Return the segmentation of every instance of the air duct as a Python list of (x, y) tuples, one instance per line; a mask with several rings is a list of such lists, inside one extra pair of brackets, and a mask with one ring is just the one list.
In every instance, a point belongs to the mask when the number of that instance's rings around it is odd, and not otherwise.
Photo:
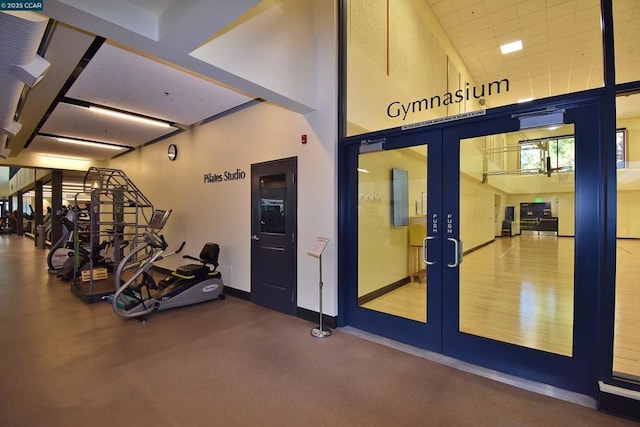
[(12, 138), (20, 129), (22, 125), (14, 120), (16, 112), (25, 83), (32, 87), (43, 77), (49, 66), (48, 62), (36, 54), (47, 25), (48, 17), (31, 12), (14, 12), (0, 11), (0, 123), (1, 127), (0, 132)]
[(11, 68), (11, 72), (15, 77), (31, 87), (35, 86), (44, 76), (50, 65), (46, 60), (38, 55), (35, 55), (31, 61), (26, 64), (21, 65), (13, 64)]
[(21, 130), (22, 126), (22, 124), (14, 120), (10, 120), (9, 122), (4, 125), (0, 128), (0, 132), (4, 133), (5, 134), (10, 138), (14, 136)]

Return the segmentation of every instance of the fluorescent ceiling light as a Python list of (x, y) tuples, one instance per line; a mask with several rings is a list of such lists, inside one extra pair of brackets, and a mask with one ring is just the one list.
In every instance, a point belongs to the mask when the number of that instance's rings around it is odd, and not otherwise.
[(357, 168), (357, 171), (363, 173), (370, 173), (369, 170), (361, 168)]
[(127, 120), (133, 121), (144, 124), (166, 128), (172, 127), (169, 123), (137, 116), (116, 111), (102, 108), (94, 106), (89, 106), (89, 110), (102, 114)]
[(96, 142), (87, 141), (61, 137), (57, 137), (56, 139), (61, 142), (80, 145), (93, 147), (96, 148), (104, 148), (112, 150), (122, 150), (127, 148), (125, 147), (107, 144)]
[(73, 158), (65, 157), (50, 155), (46, 155), (42, 154), (44, 155), (39, 155), (40, 158), (46, 160), (64, 161), (73, 162), (78, 162), (87, 163), (90, 161), (89, 160), (78, 158)]
[(518, 40), (513, 42), (505, 44), (500, 46), (500, 49), (503, 55), (517, 51), (521, 50), (523, 49), (523, 45), (521, 40)]
[(49, 154), (40, 154), (38, 157), (46, 162), (55, 162), (55, 166), (58, 167), (62, 166), (69, 167), (86, 168), (90, 161), (86, 159), (69, 157), (53, 156)]
[(531, 101), (535, 98), (532, 97), (527, 97), (529, 98), (525, 98), (517, 100), (517, 103), (523, 103)]

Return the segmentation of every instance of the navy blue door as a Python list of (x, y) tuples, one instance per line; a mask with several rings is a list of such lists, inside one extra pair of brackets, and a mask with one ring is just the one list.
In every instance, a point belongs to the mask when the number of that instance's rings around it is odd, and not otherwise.
[[(441, 295), (442, 272), (440, 268), (442, 224), (441, 214), (442, 196), (442, 132), (429, 130), (388, 136), (351, 148), (348, 165), (351, 182), (348, 186), (351, 196), (357, 207), (349, 211), (348, 241), (355, 243), (344, 260), (349, 267), (348, 308), (348, 324), (407, 343), (439, 352), (442, 348)], [(391, 304), (386, 304), (387, 298), (392, 298)]]
[[(597, 328), (597, 294), (600, 272), (601, 186), (600, 135), (598, 103), (573, 106), (554, 105), (565, 123), (533, 128), (522, 127), (519, 112), (492, 114), (442, 126), (417, 128), (377, 133), (350, 150), (347, 163), (351, 207), (347, 235), (350, 242), (347, 273), (347, 323), (358, 328), (485, 367), (589, 395), (596, 393), (596, 342), (592, 335)], [(549, 115), (544, 105), (540, 114)]]
[(297, 158), (281, 160), (251, 165), (251, 180), (252, 184), (251, 197), (251, 301), (288, 314), (296, 314), (297, 310), (297, 185), (296, 181), (297, 167)]

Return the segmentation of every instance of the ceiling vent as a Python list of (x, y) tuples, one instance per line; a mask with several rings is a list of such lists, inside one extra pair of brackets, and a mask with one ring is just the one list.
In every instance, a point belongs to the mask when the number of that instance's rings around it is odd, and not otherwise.
[(7, 148), (5, 148), (7, 137), (8, 136), (4, 134), (0, 134), (0, 158), (6, 159), (9, 155), (11, 150)]

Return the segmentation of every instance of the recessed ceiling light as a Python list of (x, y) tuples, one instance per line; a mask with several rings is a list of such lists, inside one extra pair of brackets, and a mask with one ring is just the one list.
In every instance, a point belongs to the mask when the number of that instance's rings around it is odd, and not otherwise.
[(517, 100), (517, 103), (523, 103), (531, 101), (535, 98), (532, 97), (527, 97), (529, 98), (525, 98)]
[(503, 55), (517, 51), (521, 50), (523, 49), (523, 45), (521, 40), (518, 40), (513, 42), (505, 44), (500, 46), (500, 49)]
[(116, 111), (98, 107), (91, 105), (93, 106), (89, 106), (89, 110), (102, 114), (111, 116), (144, 124), (161, 127), (168, 128), (172, 126), (169, 123), (161, 121), (146, 118)]
[(128, 147), (125, 147), (107, 144), (96, 142), (81, 140), (74, 139), (62, 137), (57, 137), (56, 139), (61, 142), (80, 145), (89, 146), (97, 148), (102, 148), (114, 150), (123, 150)]
[(64, 161), (67, 162), (87, 163), (90, 161), (89, 160), (78, 158), (63, 157), (59, 156), (44, 154), (40, 154), (39, 157), (44, 160)]

